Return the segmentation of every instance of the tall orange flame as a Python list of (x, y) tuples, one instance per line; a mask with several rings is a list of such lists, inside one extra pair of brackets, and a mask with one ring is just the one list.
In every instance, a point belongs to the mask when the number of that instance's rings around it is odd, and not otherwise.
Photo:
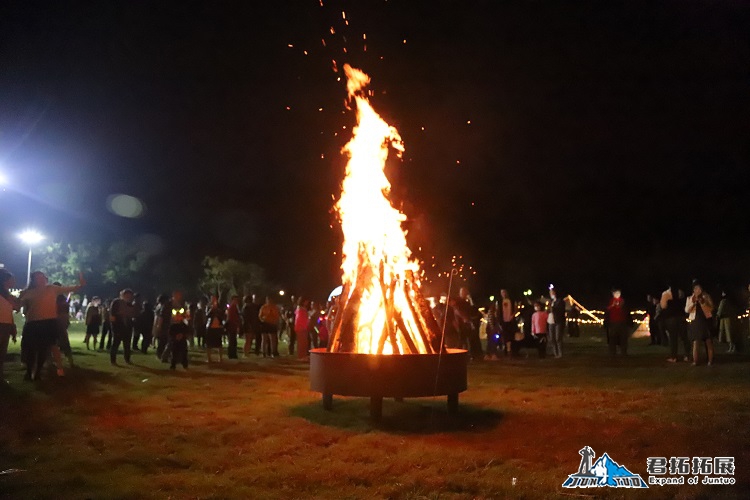
[[(344, 235), (342, 273), (343, 288), (351, 296), (355, 288), (360, 288), (361, 297), (356, 318), (354, 339), (356, 352), (392, 354), (397, 350), (402, 353), (416, 350), (420, 353), (430, 352), (424, 338), (417, 334), (420, 321), (423, 332), (427, 327), (411, 305), (416, 302), (413, 287), (418, 287), (419, 265), (413, 258), (406, 241), (406, 234), (401, 225), (406, 216), (392, 206), (389, 197), (391, 185), (384, 171), (390, 148), (394, 149), (400, 157), (405, 148), (397, 130), (382, 119), (371, 106), (364, 91), (370, 80), (363, 71), (344, 65), (348, 92), (356, 107), (357, 126), (353, 130), (353, 135), (343, 151), (349, 158), (343, 183), (341, 196), (336, 205)], [(383, 344), (384, 332), (393, 327), (393, 317), (398, 317), (404, 329), (409, 331), (413, 345), (404, 346), (409, 341), (401, 336), (392, 335), (394, 341)], [(407, 275), (412, 281), (410, 285), (403, 285)]]

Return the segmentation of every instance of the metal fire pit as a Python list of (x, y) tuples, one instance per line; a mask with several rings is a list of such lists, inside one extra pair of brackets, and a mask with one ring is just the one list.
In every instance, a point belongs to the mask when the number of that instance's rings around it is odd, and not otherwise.
[(457, 349), (448, 349), (441, 355), (433, 354), (374, 355), (368, 354), (328, 352), (324, 349), (311, 349), (310, 354), (310, 384), (311, 390), (322, 393), (323, 406), (327, 411), (332, 409), (333, 395), (370, 397), (370, 416), (377, 421), (382, 415), (382, 401), (384, 397), (392, 397), (398, 400), (409, 397), (447, 396), (448, 412), (453, 413), (457, 411), (459, 393), (467, 390), (467, 367), (469, 358), (467, 350)]

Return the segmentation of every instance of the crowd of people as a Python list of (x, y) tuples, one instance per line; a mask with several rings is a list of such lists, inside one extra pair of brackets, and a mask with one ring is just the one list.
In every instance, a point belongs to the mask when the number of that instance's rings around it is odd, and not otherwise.
[[(435, 317), (441, 325), (445, 324), (445, 342), (447, 347), (465, 348), (471, 353), (472, 359), (498, 360), (501, 355), (518, 356), (520, 349), (535, 348), (541, 357), (552, 356), (560, 359), (563, 355), (563, 340), (566, 329), (568, 337), (578, 337), (580, 333), (579, 317), (583, 308), (569, 296), (562, 298), (551, 285), (548, 296), (535, 299), (529, 295), (522, 301), (512, 301), (507, 290), (501, 290), (499, 299), (491, 302), (487, 308), (477, 307), (467, 289), (461, 287), (458, 297), (441, 296), (434, 308)], [(646, 299), (646, 319), (649, 327), (650, 345), (668, 346), (670, 352), (667, 361), (673, 363), (681, 360), (698, 366), (705, 350), (705, 364), (710, 367), (714, 361), (714, 339), (727, 344), (727, 353), (736, 353), (742, 349), (742, 335), (740, 331), (740, 313), (745, 312), (725, 289), (720, 291), (721, 297), (717, 305), (698, 281), (694, 279), (690, 296), (677, 287), (668, 286), (660, 294), (648, 295)], [(610, 355), (627, 355), (629, 340), (637, 328), (632, 304), (624, 299), (621, 288), (613, 288), (601, 322)], [(484, 326), (487, 350), (483, 352), (480, 332)], [(680, 345), (683, 351), (679, 356)]]
[(13, 313), (22, 309), (25, 320), (21, 337), (21, 360), (26, 367), (25, 380), (40, 380), (45, 363), (51, 360), (59, 377), (65, 375), (63, 355), (74, 365), (68, 332), (71, 317), (85, 323), (85, 349), (109, 353), (110, 363), (117, 366), (120, 354), (125, 364), (132, 364), (131, 356), (135, 352), (147, 354), (152, 348), (157, 358), (174, 370), (179, 364), (186, 370), (189, 365), (189, 348), (204, 349), (208, 363), (223, 362), (225, 352), (228, 359), (238, 359), (240, 355), (239, 342), (243, 338), (242, 356), (252, 356), (279, 357), (279, 336), (287, 338), (289, 356), (297, 354), (300, 360), (307, 360), (309, 348), (326, 347), (332, 302), (323, 310), (317, 302), (291, 298), (297, 305), (276, 304), (273, 296), (266, 296), (262, 304), (258, 295), (234, 296), (223, 302), (218, 295), (187, 302), (181, 291), (160, 295), (153, 304), (131, 289), (123, 289), (114, 300), (103, 300), (97, 296), (73, 304), (69, 297), (86, 284), (82, 275), (78, 285), (68, 286), (48, 282), (46, 275), (39, 271), (32, 273), (28, 287), (16, 297), (9, 292), (15, 287), (15, 278), (6, 270), (0, 268), (0, 379), (9, 342), (18, 339)]
[[(67, 286), (49, 282), (44, 272), (34, 272), (27, 287), (16, 297), (9, 292), (15, 285), (14, 275), (0, 268), (0, 379), (3, 379), (3, 365), (10, 340), (16, 343), (17, 335), (13, 313), (23, 309), (25, 320), (21, 340), (21, 360), (26, 367), (25, 380), (39, 380), (46, 361), (51, 360), (59, 376), (65, 376), (63, 356), (74, 365), (68, 331), (71, 317), (85, 322), (85, 349), (109, 352), (110, 363), (116, 366), (121, 352), (125, 363), (130, 365), (132, 352), (147, 354), (152, 347), (157, 358), (174, 370), (179, 365), (188, 369), (190, 349), (203, 349), (208, 363), (223, 362), (225, 350), (227, 359), (238, 359), (240, 338), (243, 342), (242, 357), (259, 356), (273, 358), (279, 356), (279, 338), (285, 338), (288, 354), (306, 362), (311, 348), (326, 347), (336, 312), (337, 297), (332, 297), (325, 303), (294, 297), (278, 305), (272, 296), (266, 296), (262, 304), (259, 295), (233, 296), (223, 300), (217, 295), (188, 302), (180, 291), (160, 295), (153, 304), (130, 289), (123, 289), (114, 300), (102, 300), (97, 296), (81, 301), (71, 301), (70, 296), (86, 284), (82, 275), (77, 285)], [(478, 307), (466, 286), (454, 298), (444, 294), (433, 302), (433, 312), (447, 348), (465, 348), (474, 360), (498, 360), (502, 356), (516, 357), (523, 348), (536, 349), (541, 357), (563, 358), (565, 330), (570, 338), (579, 336), (580, 305), (569, 297), (561, 297), (551, 285), (548, 296), (535, 299), (525, 293), (525, 300), (514, 301), (506, 289), (486, 307)], [(669, 346), (669, 362), (683, 361), (698, 364), (705, 348), (707, 366), (714, 361), (714, 338), (728, 343), (728, 352), (739, 352), (742, 346), (737, 318), (742, 309), (723, 290), (718, 305), (696, 280), (690, 295), (670, 286), (660, 294), (648, 295), (646, 309), (652, 345)], [(613, 289), (602, 321), (610, 355), (628, 354), (628, 342), (636, 327), (633, 319), (631, 303), (624, 299), (621, 290)]]

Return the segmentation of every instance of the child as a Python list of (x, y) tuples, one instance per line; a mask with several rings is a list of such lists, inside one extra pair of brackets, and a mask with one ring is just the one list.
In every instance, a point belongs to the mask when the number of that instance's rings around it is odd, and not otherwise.
[(548, 331), (548, 317), (549, 313), (545, 311), (540, 301), (534, 302), (534, 311), (531, 323), (532, 327), (531, 332), (535, 339), (545, 347), (539, 349), (540, 357), (544, 357), (546, 353), (546, 346)]

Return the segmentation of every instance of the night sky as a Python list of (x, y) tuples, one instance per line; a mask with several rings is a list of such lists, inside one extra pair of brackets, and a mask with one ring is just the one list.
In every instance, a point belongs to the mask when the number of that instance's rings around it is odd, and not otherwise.
[[(413, 249), (427, 262), (430, 279), (456, 255), (477, 294), (497, 293), (500, 287), (539, 290), (552, 281), (565, 292), (594, 300), (618, 284), (633, 296), (662, 289), (667, 278), (739, 285), (750, 278), (748, 206), (750, 191), (750, 3), (741, 1), (605, 2), (391, 1), (299, 1), (279, 2), (3, 2), (0, 6), (0, 169), (10, 180), (1, 195), (0, 260), (18, 275), (25, 275), (26, 250), (14, 235), (32, 225), (55, 239), (110, 241), (123, 237), (154, 248), (154, 254), (197, 262), (208, 254), (254, 261), (264, 266), (274, 281), (296, 292), (323, 294), (337, 284), (341, 235), (331, 211), (346, 162), (339, 151), (349, 138), (354, 115), (346, 110), (344, 77), (332, 68), (347, 62), (371, 75), (374, 108), (400, 131), (406, 147), (405, 159), (388, 164), (395, 202), (405, 211)], [(145, 216), (129, 220), (107, 211), (107, 196), (122, 193), (137, 197), (147, 205)], [(434, 278), (431, 292), (443, 291), (446, 281)]]

